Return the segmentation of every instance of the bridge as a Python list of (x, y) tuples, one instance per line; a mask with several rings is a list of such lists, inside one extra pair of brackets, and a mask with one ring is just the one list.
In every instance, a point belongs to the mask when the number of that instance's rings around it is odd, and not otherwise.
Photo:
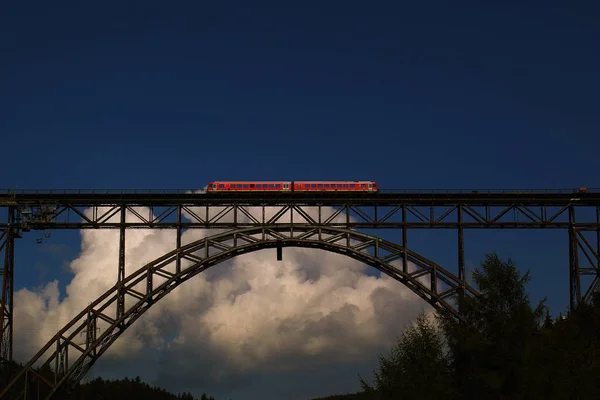
[[(83, 378), (94, 363), (123, 332), (154, 304), (179, 285), (208, 268), (238, 255), (268, 248), (275, 249), (277, 258), (281, 260), (283, 247), (317, 248), (346, 255), (374, 267), (405, 285), (435, 308), (446, 311), (461, 319), (455, 300), (457, 296), (477, 296), (476, 292), (465, 280), (464, 229), (560, 229), (568, 231), (569, 281), (571, 308), (589, 300), (600, 288), (600, 189), (531, 190), (412, 190), (369, 192), (258, 193), (206, 192), (190, 190), (56, 190), (0, 191), (0, 213), (6, 217), (0, 221), (0, 251), (5, 252), (0, 271), (2, 282), (0, 316), (0, 361), (5, 364), (13, 359), (13, 303), (15, 242), (32, 231), (71, 229), (119, 229), (119, 256), (115, 263), (116, 284), (60, 330), (10, 382), (0, 380), (0, 399), (24, 399), (35, 385), (45, 387), (44, 398), (49, 398)], [(176, 232), (174, 250), (126, 275), (125, 268), (126, 230), (141, 229), (172, 229)], [(414, 229), (450, 229), (456, 231), (458, 258), (453, 271), (409, 250), (408, 231)], [(361, 233), (359, 229), (391, 229), (401, 232), (401, 243), (394, 243), (372, 235)], [(182, 232), (189, 229), (217, 229), (218, 233), (187, 244), (181, 242)], [(52, 369), (51, 377), (42, 374), (36, 365)], [(75, 337), (85, 333), (85, 344), (78, 344)], [(581, 279), (588, 275), (589, 285)]]

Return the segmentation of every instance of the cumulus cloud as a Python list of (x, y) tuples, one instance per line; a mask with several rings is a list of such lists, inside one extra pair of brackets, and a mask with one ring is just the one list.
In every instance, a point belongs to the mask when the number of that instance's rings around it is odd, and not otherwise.
[[(379, 351), (386, 351), (399, 333), (421, 311), (430, 309), (420, 298), (392, 278), (366, 275), (367, 266), (345, 256), (314, 249), (285, 248), (282, 262), (275, 260), (275, 250), (263, 250), (233, 258), (198, 275), (181, 285), (155, 305), (118, 339), (98, 364), (113, 368), (118, 364), (122, 373), (136, 374), (136, 363), (153, 352), (161, 357), (144, 366), (143, 378), (174, 390), (227, 390), (229, 394), (237, 388), (249, 388), (257, 377), (272, 374), (309, 372), (316, 374), (334, 364), (373, 363)], [(26, 332), (15, 336), (15, 357), (25, 362), (64, 325), (116, 282), (119, 234), (118, 230), (81, 230), (81, 254), (69, 264), (74, 276), (66, 288), (66, 296), (60, 302), (57, 281), (51, 282), (38, 291), (23, 289), (15, 293), (15, 332)], [(128, 274), (175, 248), (175, 231), (132, 229), (126, 232), (126, 270)], [(183, 232), (182, 243), (189, 243), (214, 234), (216, 230), (191, 229)], [(289, 391), (300, 394), (305, 384), (296, 382)], [(266, 209), (267, 219), (279, 210)], [(148, 215), (148, 209), (135, 209), (142, 215)], [(253, 214), (259, 217), (263, 209), (256, 209)], [(137, 218), (129, 212), (127, 219), (131, 221)], [(289, 216), (285, 216), (278, 222), (289, 222)], [(215, 208), (210, 212), (215, 215), (220, 211)]]

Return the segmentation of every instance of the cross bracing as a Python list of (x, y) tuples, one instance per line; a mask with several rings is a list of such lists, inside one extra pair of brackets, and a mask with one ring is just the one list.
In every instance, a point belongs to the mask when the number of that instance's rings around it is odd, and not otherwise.
[[(568, 232), (569, 280), (571, 307), (590, 299), (592, 293), (600, 289), (599, 269), (600, 239), (600, 191), (478, 191), (426, 191), (391, 193), (297, 193), (287, 194), (165, 192), (71, 193), (64, 191), (0, 193), (0, 208), (4, 208), (5, 219), (0, 221), (0, 250), (5, 253), (0, 273), (2, 277), (1, 330), (0, 356), (3, 361), (12, 360), (12, 308), (15, 241), (31, 231), (65, 229), (118, 229), (120, 233), (117, 286), (125, 284), (124, 255), (127, 229), (176, 229), (177, 249), (182, 249), (181, 234), (188, 229), (214, 229), (233, 236), (234, 244), (214, 241), (207, 247), (232, 256), (245, 249), (255, 249), (259, 247), (298, 245), (337, 251), (333, 246), (347, 235), (360, 235), (359, 229), (395, 229), (402, 233), (402, 244), (394, 245), (403, 250), (392, 254), (389, 260), (382, 255), (381, 239), (359, 243), (356, 249), (347, 244), (345, 254), (369, 254), (379, 260), (379, 268), (409, 287), (414, 282), (428, 281), (428, 292), (419, 290), (415, 292), (435, 307), (441, 307), (460, 316), (452, 301), (453, 294), (468, 292), (464, 272), (464, 229), (562, 229)], [(408, 250), (407, 231), (413, 229), (451, 229), (457, 232), (458, 270), (453, 272), (427, 261), (430, 268), (411, 270), (414, 264), (409, 255), (420, 257)], [(94, 308), (94, 322), (87, 321), (85, 327), (97, 329), (99, 324), (108, 324), (115, 329), (122, 325), (132, 305), (148, 296), (155, 300), (160, 298), (149, 294), (147, 285), (146, 291), (130, 288), (116, 292), (113, 305), (115, 314), (112, 318)], [(69, 364), (69, 359), (79, 351), (71, 339), (56, 336), (55, 343), (54, 369), (59, 377), (79, 377), (77, 369), (89, 364), (91, 350), (80, 364)], [(175, 259), (175, 275), (183, 272), (192, 263), (207, 262), (205, 257), (179, 251), (182, 256)], [(280, 237), (272, 242), (241, 233), (249, 229), (258, 229)], [(147, 271), (153, 280), (172, 279), (172, 275), (159, 268), (154, 272)], [(36, 372), (30, 368), (22, 376), (34, 377)], [(590, 283), (583, 286), (581, 277), (590, 277)], [(86, 331), (91, 341), (97, 340), (91, 332)], [(324, 237), (325, 230), (337, 233)], [(289, 235), (277, 233), (289, 229)], [(101, 346), (94, 349), (99, 356)], [(59, 380), (49, 385), (55, 388)]]

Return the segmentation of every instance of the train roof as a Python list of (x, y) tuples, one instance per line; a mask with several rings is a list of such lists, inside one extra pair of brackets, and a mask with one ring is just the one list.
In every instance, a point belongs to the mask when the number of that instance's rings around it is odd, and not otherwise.
[(245, 182), (249, 183), (256, 182), (264, 182), (283, 183), (281, 182), (289, 183), (293, 182), (302, 183), (308, 182), (313, 183), (329, 183), (333, 182), (340, 183), (364, 183), (362, 182), (369, 183), (373, 183), (376, 181), (362, 180), (318, 180), (320, 181), (314, 180), (306, 180), (284, 181), (280, 181), (258, 180), (249, 180), (251, 181), (243, 180), (221, 180), (217, 181), (209, 181), (212, 183), (237, 182), (235, 183), (241, 182)]
[(371, 181), (365, 180), (361, 181), (357, 180), (333, 180), (317, 181), (313, 180), (303, 181), (302, 181), (297, 180), (292, 182), (302, 183), (306, 182), (315, 183), (328, 183), (332, 182), (349, 183), (362, 183), (364, 182), (373, 183), (376, 181)]

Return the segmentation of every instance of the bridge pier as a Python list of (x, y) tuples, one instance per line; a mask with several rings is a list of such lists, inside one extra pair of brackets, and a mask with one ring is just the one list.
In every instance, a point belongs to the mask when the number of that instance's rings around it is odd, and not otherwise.
[(13, 208), (9, 206), (8, 215), (8, 224), (6, 228), (0, 232), (0, 251), (4, 249), (4, 256), (0, 271), (2, 290), (0, 301), (0, 387), (7, 385), (9, 380), (10, 364), (13, 360), (13, 304), (14, 282), (14, 243)]
[[(117, 284), (122, 283), (125, 279), (126, 275), (125, 270), (125, 249), (126, 243), (125, 239), (126, 219), (126, 212), (127, 206), (122, 204), (120, 212), (119, 237), (119, 250), (118, 269), (118, 273)], [(121, 289), (118, 294), (117, 309), (117, 318), (122, 317), (125, 311), (125, 292)]]
[(461, 301), (459, 303), (459, 312), (462, 312), (460, 305), (465, 294), (465, 284), (466, 280), (465, 267), (465, 251), (464, 238), (463, 215), (463, 209), (462, 204), (457, 204), (458, 218), (458, 278), (462, 284), (461, 290), (459, 292), (459, 296)]

